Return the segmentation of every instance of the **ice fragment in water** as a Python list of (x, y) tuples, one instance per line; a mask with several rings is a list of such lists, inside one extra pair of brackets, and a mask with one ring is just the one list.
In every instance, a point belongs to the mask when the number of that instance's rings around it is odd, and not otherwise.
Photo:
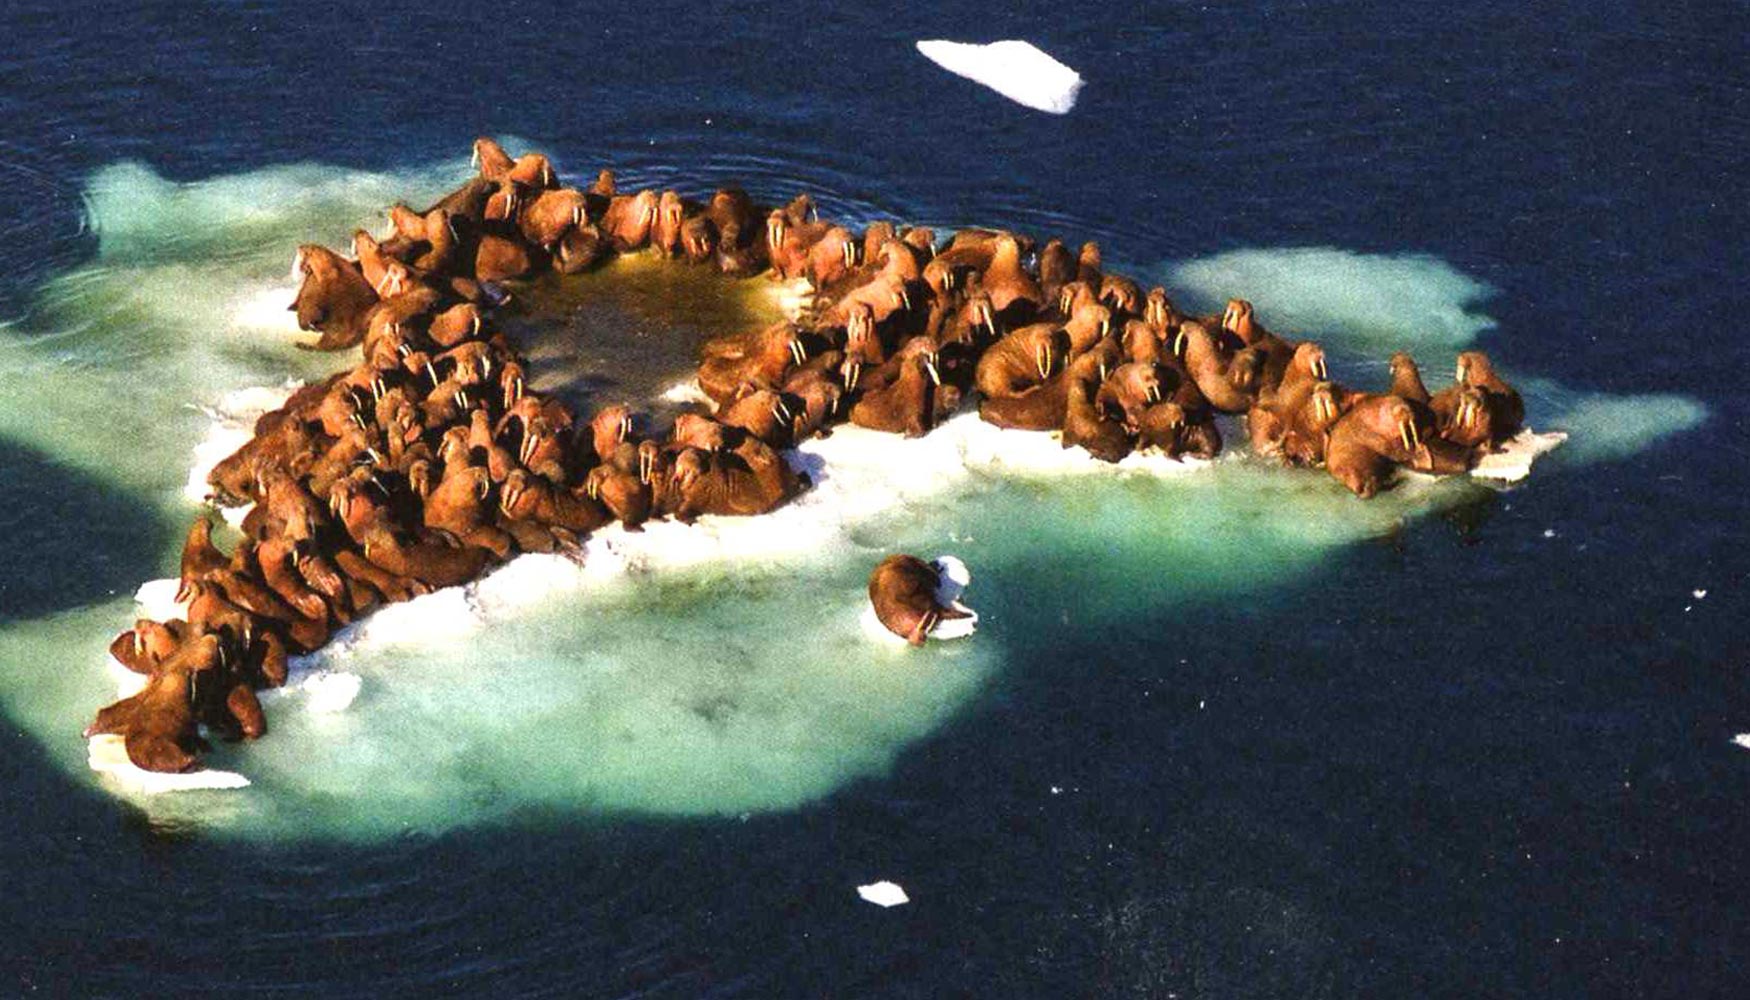
[(857, 887), (858, 895), (864, 900), (886, 908), (905, 904), (909, 902), (909, 898), (902, 887), (890, 881), (883, 881)]
[(1004, 40), (982, 45), (940, 40), (926, 40), (915, 43), (918, 51), (933, 62), (950, 72), (989, 87), (1011, 100), (1033, 109), (1062, 115), (1073, 108), (1083, 83), (1080, 74), (1026, 41)]

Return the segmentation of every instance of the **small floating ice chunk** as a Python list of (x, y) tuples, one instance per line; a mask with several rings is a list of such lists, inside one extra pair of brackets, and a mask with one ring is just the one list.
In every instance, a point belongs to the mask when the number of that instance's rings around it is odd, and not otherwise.
[(940, 581), (935, 596), (939, 604), (965, 613), (967, 617), (954, 619), (941, 619), (928, 635), (930, 639), (944, 640), (968, 637), (975, 632), (978, 620), (978, 613), (957, 600), (971, 580), (971, 573), (963, 561), (951, 555), (942, 555), (931, 561), (937, 571)]
[(902, 887), (890, 881), (884, 880), (856, 887), (859, 897), (868, 902), (887, 908), (905, 904), (910, 901)]
[(1529, 429), (1523, 429), (1513, 437), (1502, 443), (1498, 449), (1482, 457), (1470, 473), (1475, 477), (1505, 482), (1518, 482), (1528, 477), (1535, 459), (1566, 442), (1569, 436), (1562, 432), (1537, 433)]
[(1750, 733), (1738, 733), (1733, 738), (1733, 742), (1737, 745), (1746, 749), (1750, 749)]
[(123, 738), (112, 733), (91, 737), (88, 746), (88, 763), (93, 771), (111, 776), (130, 790), (149, 795), (180, 791), (244, 788), (251, 782), (241, 774), (222, 770), (204, 769), (183, 773), (172, 774), (149, 771), (139, 768), (128, 759)]
[(924, 40), (916, 43), (917, 51), (951, 73), (973, 80), (1024, 106), (1054, 114), (1067, 114), (1074, 106), (1084, 82), (1078, 73), (1026, 41), (1004, 40), (982, 45), (941, 40)]

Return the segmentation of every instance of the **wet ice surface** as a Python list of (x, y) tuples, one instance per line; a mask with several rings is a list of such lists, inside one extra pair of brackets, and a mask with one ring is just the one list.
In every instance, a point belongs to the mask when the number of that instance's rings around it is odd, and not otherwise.
[[(1064, 629), (1129, 608), (1163, 609), (1196, 595), (1253, 593), (1297, 578), (1333, 548), (1393, 530), (1406, 518), (1476, 497), (1477, 481), (1412, 479), (1374, 502), (1355, 501), (1323, 473), (1274, 469), (1231, 453), (1210, 464), (1137, 456), (1114, 470), (1043, 434), (999, 432), (965, 416), (917, 442), (847, 428), (802, 450), (819, 487), (769, 518), (606, 531), (589, 540), (582, 561), (525, 556), (479, 582), (385, 610), (300, 665), (294, 683), (267, 698), (269, 738), (213, 754), (211, 767), (247, 777), (249, 788), (142, 799), (150, 815), (247, 835), (367, 837), (496, 821), (552, 810), (700, 815), (791, 808), (888, 769), (899, 754), (964, 711), (1004, 668), (1006, 634), (1043, 625), (1031, 616), (1029, 580), (1049, 565), (1053, 591), (1083, 603), (1059, 609)], [(0, 343), (0, 368), (17, 394), (0, 413), (0, 430), (161, 511), (161, 569), (170, 573), (189, 516), (189, 465), (221, 413), (240, 424), (290, 378), (315, 379), (348, 359), (291, 351), (284, 271), (297, 241), (339, 243), (393, 199), (440, 191), (460, 167), (385, 176), (325, 167), (283, 168), (175, 187), (126, 165), (98, 174), (89, 193), (102, 246), (96, 262), (53, 283), (38, 313), (53, 335)], [(1288, 334), (1315, 334), (1335, 351), (1335, 375), (1356, 385), (1383, 376), (1359, 361), (1395, 345), (1414, 350), (1436, 388), (1452, 354), (1490, 329), (1481, 284), (1431, 257), (1257, 249), (1164, 267), (1156, 276), (1189, 302), (1245, 294), (1267, 324)], [(0, 705), (70, 772), (98, 782), (78, 729), (116, 692), (103, 647), (137, 615), (128, 585), (107, 602), (0, 627)], [(952, 553), (977, 570), (978, 634), (916, 650), (872, 642), (860, 626), (869, 568), (890, 551)], [(1573, 435), (1549, 460), (1553, 469), (1624, 457), (1706, 418), (1688, 397), (1603, 395), (1509, 372), (1521, 382), (1534, 426)], [(110, 417), (123, 397), (137, 419), (122, 427)], [(225, 449), (208, 442), (200, 462)]]

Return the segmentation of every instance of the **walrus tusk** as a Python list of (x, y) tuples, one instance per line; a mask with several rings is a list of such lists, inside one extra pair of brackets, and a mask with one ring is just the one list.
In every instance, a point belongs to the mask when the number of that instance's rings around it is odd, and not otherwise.
[(928, 374), (933, 384), (938, 387), (942, 384), (938, 369), (933, 360), (926, 358), (924, 363)]
[(1187, 336), (1182, 327), (1175, 335), (1172, 345), (1172, 351), (1175, 356), (1183, 358), (1185, 354), (1187, 343)]
[(805, 349), (799, 339), (793, 338), (789, 342), (789, 349), (795, 362), (798, 366), (802, 365), (805, 361), (806, 356)]
[(1325, 359), (1322, 356), (1313, 358), (1312, 367), (1312, 373), (1317, 379), (1324, 380), (1328, 378), (1328, 371)]

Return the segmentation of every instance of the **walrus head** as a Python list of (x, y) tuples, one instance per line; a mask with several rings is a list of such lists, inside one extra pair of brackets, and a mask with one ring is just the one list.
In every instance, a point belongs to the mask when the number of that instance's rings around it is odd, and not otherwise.
[(544, 416), (534, 416), (525, 421), (524, 431), (518, 454), (518, 461), (526, 466), (530, 463), (539, 449), (543, 447), (553, 434), (553, 430)]
[(1307, 340), (1296, 347), (1292, 363), (1295, 368), (1309, 375), (1316, 380), (1328, 380), (1328, 372), (1325, 354), (1321, 347), (1315, 343)]
[(1167, 296), (1163, 288), (1157, 286), (1150, 289), (1145, 303), (1143, 317), (1144, 322), (1159, 331), (1166, 331), (1178, 322), (1178, 315), (1176, 309)]
[(690, 489), (695, 482), (708, 471), (708, 463), (705, 453), (695, 448), (686, 448), (675, 459), (670, 476), (670, 483), (673, 488), (683, 491)]
[(506, 179), (501, 182), (498, 190), (489, 197), (484, 208), (484, 219), (491, 221), (515, 221), (522, 206), (527, 200), (527, 195), (522, 185), (512, 180)]
[(296, 313), (300, 330), (319, 330), (332, 320), (346, 321), (348, 317), (362, 313), (377, 302), (379, 296), (364, 279), (358, 265), (321, 245), (308, 244), (298, 247), (293, 261), (293, 275), (300, 288), (288, 310)]
[(1087, 282), (1078, 280), (1065, 283), (1059, 291), (1058, 305), (1059, 311), (1064, 317), (1070, 317), (1085, 304), (1098, 304), (1098, 298), (1093, 289)]
[(1240, 299), (1230, 299), (1223, 315), (1222, 328), (1236, 335), (1245, 343), (1250, 344), (1256, 335), (1253, 319), (1253, 308), (1250, 302)]
[(472, 147), (471, 166), (476, 167), (481, 177), (493, 181), (502, 180), (514, 169), (515, 163), (499, 143), (492, 138), (482, 136), (475, 140)]
[(598, 456), (604, 461), (632, 436), (633, 424), (631, 410), (624, 404), (615, 404), (599, 409), (590, 422), (592, 442)]
[(724, 429), (721, 424), (707, 416), (689, 413), (676, 416), (671, 433), (671, 443), (694, 450), (711, 451), (721, 450), (725, 445)]
[(1384, 413), (1384, 417), (1393, 428), (1405, 451), (1414, 454), (1422, 447), (1421, 435), (1415, 417), (1415, 412), (1407, 402), (1397, 397), (1387, 397)]
[(1159, 373), (1154, 364), (1129, 363), (1121, 366), (1113, 375), (1126, 396), (1135, 399), (1140, 399), (1151, 405), (1162, 402), (1162, 390)]
[(499, 509), (508, 518), (515, 520), (523, 519), (533, 513), (533, 508), (538, 505), (539, 498), (534, 489), (535, 481), (525, 469), (517, 468), (508, 473), (500, 489)]
[(1456, 382), (1461, 386), (1485, 386), (1495, 378), (1490, 360), (1484, 352), (1476, 351), (1467, 351), (1458, 355), (1455, 374)]
[(696, 216), (684, 221), (681, 228), (681, 248), (688, 260), (694, 263), (700, 263), (710, 259), (715, 251), (717, 243), (717, 229), (709, 218), (704, 216)]
[(684, 206), (677, 192), (670, 190), (664, 190), (659, 197), (656, 216), (651, 237), (651, 242), (664, 251), (671, 253), (680, 248), (684, 213)]

